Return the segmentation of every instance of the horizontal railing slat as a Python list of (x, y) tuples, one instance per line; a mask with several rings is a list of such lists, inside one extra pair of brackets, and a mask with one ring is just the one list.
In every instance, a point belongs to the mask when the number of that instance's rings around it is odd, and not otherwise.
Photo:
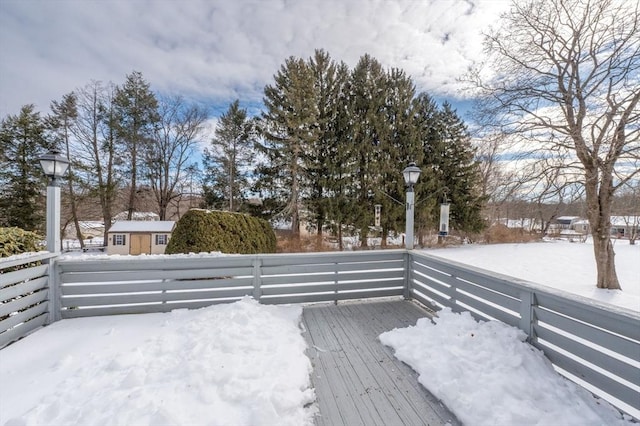
[(638, 392), (611, 378), (610, 377), (592, 369), (587, 368), (576, 360), (572, 359), (548, 346), (541, 343), (538, 346), (552, 363), (571, 374), (589, 383), (601, 391), (612, 396), (637, 409), (640, 409), (640, 400), (638, 397)]
[[(413, 282), (412, 285), (412, 289), (416, 289), (422, 293), (429, 298), (437, 301), (443, 305), (446, 306), (452, 307), (452, 301), (448, 297), (451, 297), (447, 293), (443, 292), (447, 297), (439, 294), (434, 291), (434, 288), (431, 288), (431, 282), (426, 283), (420, 282)], [(438, 292), (441, 289), (437, 288)]]
[(14, 258), (10, 260), (6, 258), (4, 259), (0, 259), (0, 270), (11, 268), (16, 266), (20, 266), (57, 257), (60, 253), (40, 252), (27, 257)]
[(95, 284), (86, 283), (76, 284), (66, 284), (61, 287), (63, 295), (89, 295), (94, 294), (117, 293), (149, 291), (180, 290), (214, 289), (228, 287), (238, 287), (251, 286), (253, 283), (253, 278), (247, 278), (220, 279), (206, 280), (162, 280), (147, 282), (139, 282), (117, 283)]
[(574, 320), (544, 309), (540, 307), (535, 307), (534, 312), (538, 320), (571, 334), (589, 341), (597, 342), (600, 346), (611, 349), (630, 359), (637, 359), (640, 352), (640, 344), (608, 332)]
[(579, 342), (562, 335), (540, 325), (536, 325), (535, 330), (537, 338), (547, 341), (554, 345), (567, 351), (588, 362), (614, 374), (640, 387), (640, 371), (637, 367), (615, 358), (609, 354), (604, 353)]
[(237, 289), (219, 290), (215, 289), (183, 292), (185, 291), (171, 292), (159, 292), (138, 294), (134, 293), (87, 296), (66, 296), (62, 298), (62, 304), (64, 308), (107, 305), (119, 305), (161, 302), (224, 298), (245, 296), (253, 294), (253, 288), (235, 288)]
[(0, 301), (5, 301), (20, 296), (27, 295), (27, 294), (41, 289), (46, 287), (48, 282), (48, 276), (43, 276), (11, 286), (6, 287), (0, 290)]
[(4, 332), (5, 333), (0, 333), (0, 348), (1, 348), (16, 340), (17, 340), (25, 336), (44, 325), (47, 319), (47, 315), (40, 315), (32, 320), (21, 324)]
[(616, 315), (613, 311), (573, 301), (554, 295), (540, 292), (537, 294), (538, 304), (546, 309), (562, 313), (562, 314), (607, 330), (613, 333), (619, 334), (634, 340), (640, 341), (640, 327), (637, 325), (639, 320), (626, 316), (620, 315)]
[(456, 304), (462, 303), (475, 309), (480, 312), (505, 323), (512, 326), (517, 327), (519, 322), (519, 316), (516, 317), (508, 312), (488, 304), (484, 301), (480, 300), (459, 292), (455, 294)]
[(47, 299), (49, 290), (45, 289), (20, 298), (15, 299), (7, 303), (0, 304), (0, 317), (11, 314), (10, 313), (19, 311), (26, 308), (31, 305), (39, 303)]
[(176, 309), (197, 309), (217, 304), (233, 302), (242, 299), (240, 297), (236, 298), (222, 299), (202, 301), (185, 301), (169, 303), (158, 303), (143, 305), (109, 306), (105, 307), (90, 307), (79, 309), (66, 309), (62, 310), (62, 318), (67, 319), (85, 317), (115, 315), (158, 313), (169, 312)]
[(8, 317), (0, 322), (0, 331), (4, 331), (16, 326), (17, 325), (47, 312), (47, 303), (41, 303), (32, 307)]
[(175, 270), (149, 270), (97, 272), (93, 273), (89, 272), (67, 273), (62, 274), (63, 282), (68, 283), (99, 282), (110, 282), (115, 281), (119, 282), (149, 280), (168, 279), (189, 279), (225, 277), (236, 276), (251, 276), (253, 273), (252, 267), (245, 267), (241, 268), (227, 268), (205, 269)]
[(498, 305), (511, 311), (516, 313), (519, 312), (521, 301), (519, 300), (501, 293), (495, 292), (475, 283), (469, 283), (458, 279), (454, 286), (459, 290), (465, 291), (487, 301)]
[(4, 288), (11, 285), (27, 280), (35, 278), (40, 277), (46, 274), (49, 266), (47, 265), (40, 265), (34, 267), (22, 269), (16, 271), (0, 274), (0, 288)]
[(506, 279), (499, 278), (497, 274), (493, 274), (488, 271), (481, 271), (476, 268), (464, 265), (459, 265), (454, 262), (421, 254), (414, 257), (414, 262), (420, 263), (421, 262), (442, 272), (454, 276), (458, 277), (471, 282), (482, 282), (484, 286), (516, 298), (519, 296), (520, 288), (516, 286), (511, 282)]
[(402, 288), (396, 289), (387, 289), (375, 291), (344, 293), (306, 294), (279, 296), (272, 296), (261, 298), (260, 303), (267, 304), (281, 304), (304, 303), (309, 303), (330, 301), (339, 300), (348, 300), (363, 299), (381, 297), (400, 296), (404, 293)]
[(286, 294), (290, 294), (311, 293), (333, 291), (340, 292), (355, 290), (363, 290), (376, 289), (390, 287), (402, 287), (403, 285), (402, 280), (382, 280), (378, 281), (340, 283), (339, 284), (333, 283), (306, 285), (298, 285), (294, 286), (290, 285), (266, 286), (261, 287), (263, 296)]

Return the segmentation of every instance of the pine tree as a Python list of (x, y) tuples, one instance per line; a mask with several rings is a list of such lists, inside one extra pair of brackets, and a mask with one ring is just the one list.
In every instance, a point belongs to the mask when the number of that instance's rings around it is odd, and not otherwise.
[(380, 63), (369, 55), (364, 55), (352, 71), (348, 85), (349, 101), (348, 108), (350, 119), (353, 125), (351, 138), (354, 167), (354, 173), (348, 195), (350, 201), (349, 216), (349, 221), (359, 230), (361, 246), (366, 246), (369, 228), (374, 222), (373, 201), (370, 196), (381, 180), (379, 169), (381, 159), (379, 155), (380, 145), (383, 138), (387, 136), (389, 127), (385, 127), (386, 75)]
[(420, 207), (417, 222), (422, 235), (427, 228), (437, 228), (440, 211), (439, 204), (446, 201), (451, 203), (450, 227), (465, 232), (478, 232), (483, 226), (481, 210), (484, 199), (480, 193), (480, 176), (478, 166), (474, 159), (474, 151), (467, 128), (448, 102), (444, 102), (440, 109), (425, 93), (418, 97), (419, 109), (419, 124), (422, 134), (424, 162), (427, 171), (421, 178), (418, 189), (422, 194), (432, 194), (425, 198)]
[(249, 188), (248, 177), (254, 157), (255, 131), (254, 121), (248, 117), (247, 110), (239, 107), (239, 100), (235, 100), (221, 117), (216, 127), (214, 136), (210, 142), (210, 147), (204, 149), (203, 158), (204, 175), (203, 188), (204, 196), (207, 207), (232, 211), (238, 211)]
[(314, 86), (314, 75), (304, 60), (290, 57), (275, 75), (275, 84), (266, 86), (264, 91), (265, 95), (264, 101), (266, 109), (260, 120), (260, 131), (264, 139), (259, 147), (268, 160), (259, 166), (260, 181), (257, 186), (258, 189), (269, 191), (282, 207), (278, 214), (291, 222), (292, 235), (299, 236), (300, 229), (301, 203), (307, 186), (306, 175), (305, 152), (313, 146), (318, 137), (318, 118), (317, 105), (313, 96)]
[(314, 56), (309, 59), (308, 65), (313, 74), (314, 82), (313, 96), (317, 110), (317, 137), (306, 150), (304, 159), (308, 189), (306, 199), (306, 206), (310, 213), (308, 219), (316, 228), (317, 234), (321, 235), (327, 219), (329, 206), (328, 201), (329, 192), (332, 188), (331, 182), (335, 177), (334, 173), (339, 170), (341, 163), (338, 152), (341, 142), (340, 138), (343, 133), (339, 133), (337, 125), (341, 99), (348, 76), (348, 69), (345, 64), (338, 64), (330, 58), (329, 54), (322, 50), (316, 50)]
[(405, 212), (404, 203), (399, 203), (395, 200), (402, 200), (405, 195), (404, 181), (401, 171), (411, 160), (421, 164), (422, 158), (414, 121), (414, 106), (415, 89), (411, 80), (402, 70), (392, 69), (387, 74), (385, 95), (386, 99), (385, 105), (384, 136), (380, 138), (377, 173), (379, 178), (376, 184), (376, 203), (380, 204), (383, 212), (381, 216), (382, 238), (382, 245), (386, 247), (386, 240), (391, 230), (397, 232), (404, 229), (405, 221)]
[(0, 226), (17, 227), (29, 231), (43, 231), (44, 214), (43, 209), (44, 202), (43, 193), (46, 183), (38, 158), (54, 146), (46, 137), (44, 121), (31, 103), (22, 107), (19, 114), (14, 116), (10, 115), (3, 119), (0, 125)]
[(129, 178), (129, 193), (127, 205), (128, 217), (130, 221), (136, 205), (136, 196), (138, 189), (138, 178), (141, 173), (142, 161), (151, 144), (151, 140), (154, 135), (154, 130), (159, 120), (157, 99), (140, 72), (134, 71), (126, 77), (126, 81), (122, 87), (117, 88), (114, 103), (117, 120), (116, 125), (116, 134), (123, 151), (122, 155), (126, 157), (126, 173)]

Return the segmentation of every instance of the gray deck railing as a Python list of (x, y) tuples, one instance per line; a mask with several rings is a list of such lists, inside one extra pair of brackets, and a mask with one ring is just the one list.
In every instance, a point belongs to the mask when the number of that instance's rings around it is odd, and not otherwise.
[(0, 261), (0, 349), (13, 341), (25, 336), (45, 324), (48, 320), (49, 304), (49, 279), (50, 265), (42, 262), (47, 262), (57, 255), (45, 252), (30, 256), (11, 260)]
[(479, 320), (496, 319), (521, 329), (527, 333), (529, 343), (543, 351), (546, 356), (562, 374), (608, 400), (612, 397), (622, 403), (612, 402), (624, 410), (626, 405), (640, 411), (640, 314), (629, 310), (612, 308), (596, 301), (549, 288), (545, 288), (517, 279), (416, 252), (411, 253), (409, 291), (411, 297), (435, 309), (445, 306), (450, 307), (454, 312), (469, 311)]
[[(237, 300), (245, 296), (270, 304), (315, 302), (393, 296), (411, 298), (437, 310), (446, 306), (455, 311), (469, 311), (479, 319), (497, 319), (526, 331), (531, 344), (541, 349), (561, 373), (627, 412), (640, 409), (640, 313), (603, 305), (595, 301), (468, 266), (415, 251), (388, 250), (384, 251), (211, 256), (106, 258), (56, 259), (52, 269), (47, 265), (0, 274), (0, 319), (0, 348), (46, 323), (65, 318), (134, 313), (164, 312), (180, 308), (194, 308)], [(0, 271), (15, 265), (0, 261)], [(46, 255), (39, 260), (46, 260), (55, 255)]]
[(57, 262), (60, 292), (61, 318), (133, 313), (164, 312), (179, 308), (196, 308), (218, 303), (230, 302), (248, 295), (263, 303), (274, 304), (314, 302), (402, 295), (404, 289), (405, 251), (398, 250), (371, 252), (244, 255), (211, 257), (155, 258), (135, 260), (125, 258), (121, 260), (107, 259), (94, 261), (69, 259)]

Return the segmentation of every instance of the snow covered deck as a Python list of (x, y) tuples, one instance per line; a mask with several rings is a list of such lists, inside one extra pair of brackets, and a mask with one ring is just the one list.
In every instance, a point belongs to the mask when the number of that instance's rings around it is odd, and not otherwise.
[(325, 304), (306, 306), (303, 311), (303, 322), (306, 329), (304, 334), (309, 346), (307, 353), (313, 364), (312, 382), (316, 392), (319, 411), (315, 418), (316, 425), (459, 425), (458, 420), (432, 395), (418, 382), (416, 373), (408, 366), (394, 357), (392, 349), (381, 344), (377, 338), (381, 333), (397, 328), (416, 324), (417, 319), (431, 315), (431, 313), (412, 302), (399, 300), (363, 302), (348, 302), (337, 304)]

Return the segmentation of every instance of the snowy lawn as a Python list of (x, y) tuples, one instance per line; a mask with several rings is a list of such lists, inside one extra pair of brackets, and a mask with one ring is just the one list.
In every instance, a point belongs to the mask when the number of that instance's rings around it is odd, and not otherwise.
[(429, 254), (533, 282), (541, 285), (555, 288), (640, 312), (640, 244), (631, 245), (625, 240), (614, 240), (615, 259), (617, 271), (622, 291), (596, 289), (596, 270), (593, 251), (593, 246), (590, 242), (584, 243), (572, 243), (565, 241), (554, 241), (518, 244), (499, 244), (487, 245), (475, 244), (449, 248), (423, 250)]
[(189, 311), (179, 310), (168, 313), (74, 319), (57, 322), (0, 351), (0, 424), (10, 426), (29, 425), (311, 425), (313, 412), (308, 406), (316, 399), (309, 378), (311, 365), (304, 353), (306, 346), (299, 325), (302, 308), (260, 305), (250, 298), (238, 302)]
[(394, 348), (396, 357), (411, 366), (419, 375), (419, 381), (447, 406), (467, 426), (523, 426), (527, 425), (548, 426), (599, 426), (632, 425), (631, 417), (623, 419), (618, 412), (605, 402), (594, 398), (591, 394), (559, 376), (541, 352), (524, 342), (526, 334), (518, 329), (496, 321), (477, 323), (469, 313), (454, 314), (448, 308), (439, 312), (434, 324), (427, 318), (420, 319), (415, 326), (390, 331), (382, 334), (379, 338), (382, 343)]

